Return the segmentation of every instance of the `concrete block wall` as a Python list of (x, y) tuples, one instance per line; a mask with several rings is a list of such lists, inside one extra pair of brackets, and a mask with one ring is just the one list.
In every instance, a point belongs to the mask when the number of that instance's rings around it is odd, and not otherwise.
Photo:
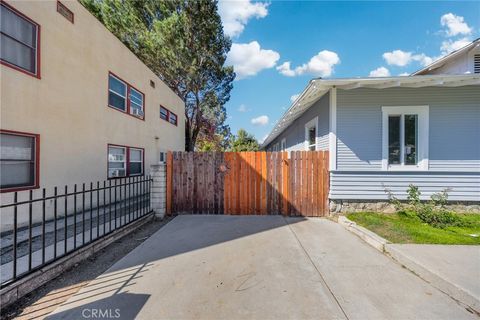
[(150, 174), (152, 179), (151, 194), (151, 206), (157, 217), (162, 218), (165, 216), (166, 210), (166, 164), (156, 164), (151, 166), (151, 170)]

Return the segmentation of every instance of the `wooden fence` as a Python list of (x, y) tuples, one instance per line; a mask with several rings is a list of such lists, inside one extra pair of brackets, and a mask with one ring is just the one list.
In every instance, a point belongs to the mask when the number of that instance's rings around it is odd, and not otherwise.
[(264, 214), (279, 214), (295, 216), (322, 216), (328, 214), (328, 194), (329, 186), (328, 151), (296, 151), (289, 154), (285, 152), (177, 152), (169, 153), (167, 157), (167, 213), (239, 214), (243, 215)]

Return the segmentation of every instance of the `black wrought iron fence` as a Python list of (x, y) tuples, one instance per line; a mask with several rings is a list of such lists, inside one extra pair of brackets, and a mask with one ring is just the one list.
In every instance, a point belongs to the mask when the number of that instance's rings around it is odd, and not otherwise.
[[(32, 190), (15, 192), (10, 203), (2, 203), (0, 207), (2, 214), (3, 223), (10, 224), (4, 220), (11, 217), (11, 228), (2, 232), (0, 238), (1, 246), (1, 288), (79, 249), (152, 212), (150, 202), (152, 181), (150, 176), (136, 176), (138, 177), (119, 178), (106, 181), (79, 185), (75, 184), (72, 191), (65, 185), (62, 193), (58, 187), (54, 187), (51, 195), (47, 195), (47, 190), (42, 188), (40, 197), (34, 198)], [(27, 200), (19, 200), (19, 194), (28, 195)], [(19, 223), (19, 215), (23, 217)]]

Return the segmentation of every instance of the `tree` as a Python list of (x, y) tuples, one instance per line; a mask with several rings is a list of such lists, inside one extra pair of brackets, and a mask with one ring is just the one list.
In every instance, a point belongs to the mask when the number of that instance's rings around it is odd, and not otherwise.
[(258, 151), (259, 149), (259, 145), (257, 141), (253, 135), (248, 133), (245, 129), (240, 129), (234, 137), (232, 138), (230, 147), (229, 151), (237, 152), (244, 151)]
[(229, 127), (225, 124), (226, 116), (225, 104), (229, 99), (235, 74), (232, 66), (224, 66), (227, 54), (231, 46), (231, 41), (224, 33), (217, 7), (217, 2), (213, 0), (172, 0), (168, 1), (146, 0), (80, 0), (101, 22), (125, 44), (177, 94), (186, 104), (185, 145), (186, 151), (193, 151), (199, 135), (212, 137), (216, 134), (223, 134)]

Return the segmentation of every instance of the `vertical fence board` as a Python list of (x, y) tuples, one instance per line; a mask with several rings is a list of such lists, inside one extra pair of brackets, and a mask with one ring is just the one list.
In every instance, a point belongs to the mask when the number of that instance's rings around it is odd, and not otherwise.
[[(167, 154), (167, 167), (166, 188), (166, 213), (169, 215), (173, 214), (172, 213), (172, 177), (173, 165), (172, 167), (173, 161), (172, 156), (172, 152), (169, 151)], [(130, 185), (129, 187), (129, 193), (130, 191)]]

